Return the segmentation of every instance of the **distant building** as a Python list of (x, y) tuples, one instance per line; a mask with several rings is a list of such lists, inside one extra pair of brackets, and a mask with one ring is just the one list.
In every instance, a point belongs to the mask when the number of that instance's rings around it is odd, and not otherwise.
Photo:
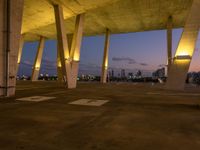
[(112, 70), (111, 73), (111, 77), (114, 77), (114, 70)]
[(188, 73), (187, 78), (189, 83), (199, 84), (200, 86), (200, 72), (190, 72), (192, 73)]
[(158, 78), (165, 77), (165, 68), (164, 67), (160, 69), (158, 69), (154, 72), (152, 74), (153, 77)]
[(142, 77), (142, 73), (139, 69), (136, 74), (136, 78), (141, 78)]
[(125, 78), (126, 77), (125, 70), (126, 69), (121, 69), (121, 78)]
[(128, 74), (128, 78), (131, 79), (133, 78), (133, 73), (129, 72)]
[(91, 81), (95, 80), (96, 77), (94, 75), (86, 74), (87, 75), (83, 74), (79, 77), (79, 80), (84, 81)]
[(118, 73), (118, 77), (120, 77), (120, 73)]
[(111, 78), (112, 76), (112, 72), (110, 70), (108, 73), (108, 77)]

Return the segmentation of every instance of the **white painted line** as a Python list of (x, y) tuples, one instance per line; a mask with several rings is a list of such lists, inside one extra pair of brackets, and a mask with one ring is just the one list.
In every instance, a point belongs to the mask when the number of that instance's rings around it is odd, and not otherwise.
[(24, 101), (37, 102), (44, 101), (52, 99), (55, 99), (57, 97), (53, 97), (39, 96), (33, 96), (29, 97), (26, 97), (17, 99), (15, 100)]
[(74, 101), (69, 103), (69, 104), (78, 105), (93, 106), (101, 106), (110, 101), (108, 100), (102, 100), (88, 99), (81, 99)]

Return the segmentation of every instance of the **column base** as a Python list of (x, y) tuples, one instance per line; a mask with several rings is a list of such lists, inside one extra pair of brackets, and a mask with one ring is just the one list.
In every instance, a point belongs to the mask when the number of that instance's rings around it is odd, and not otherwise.
[(79, 65), (79, 61), (72, 61), (71, 65), (72, 65), (71, 71), (70, 75), (71, 75), (68, 79), (67, 84), (69, 89), (72, 89), (77, 87), (77, 80)]
[(179, 90), (184, 90), (186, 80), (189, 67), (190, 63), (190, 60), (174, 60), (173, 64), (170, 67), (167, 80), (166, 85), (166, 89)]

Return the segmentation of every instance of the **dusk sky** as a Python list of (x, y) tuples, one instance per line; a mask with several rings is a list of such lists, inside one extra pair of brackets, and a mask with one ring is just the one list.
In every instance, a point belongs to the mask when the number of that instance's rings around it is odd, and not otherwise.
[[(166, 30), (162, 30), (160, 31), (156, 31), (142, 32), (123, 34), (117, 34), (111, 35), (110, 43), (109, 56), (109, 67), (117, 72), (123, 68), (127, 72), (132, 72), (134, 73), (138, 70), (142, 70), (144, 75), (149, 75), (157, 69), (162, 67), (162, 65), (166, 64), (167, 51), (166, 42)], [(104, 45), (104, 36), (95, 36), (91, 37), (84, 37), (82, 43), (80, 65), (79, 70), (79, 74), (90, 74), (99, 75), (101, 70), (100, 65), (101, 67), (102, 62)], [(47, 73), (52, 75), (56, 74), (56, 50), (57, 48), (55, 40), (46, 40), (45, 47), (43, 55), (42, 66), (40, 73)], [(38, 42), (26, 42), (23, 51), (22, 58), (22, 62), (19, 69), (19, 75), (25, 74), (26, 75), (30, 75), (36, 53)], [(190, 67), (190, 71), (200, 71), (200, 37), (198, 39), (193, 59)], [(173, 54), (177, 47), (182, 31), (182, 29), (173, 29)]]

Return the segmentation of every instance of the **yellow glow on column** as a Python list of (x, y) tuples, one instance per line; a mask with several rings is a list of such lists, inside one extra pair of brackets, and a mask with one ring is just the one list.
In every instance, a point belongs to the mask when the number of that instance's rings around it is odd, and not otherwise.
[(73, 57), (74, 62), (75, 61), (79, 61), (80, 59), (80, 54), (76, 52), (75, 53)]
[(21, 60), (21, 56), (18, 55), (18, 58), (17, 63), (20, 64)]
[(182, 41), (183, 42), (179, 45), (181, 46), (178, 46), (178, 48), (175, 54), (175, 57), (178, 56), (188, 55), (191, 56), (193, 55), (194, 48), (192, 43), (188, 42), (187, 43)]
[(104, 66), (104, 70), (108, 70), (108, 66)]
[(180, 65), (184, 65), (189, 63), (191, 60), (189, 59), (176, 59), (175, 62), (176, 63)]
[(35, 70), (39, 70), (40, 68), (40, 64), (38, 63), (36, 63), (35, 68)]
[(67, 47), (64, 52), (64, 57), (67, 61), (70, 57), (69, 54), (69, 49)]
[(58, 67), (61, 67), (61, 62), (60, 60), (57, 64)]
[(106, 58), (104, 66), (107, 70), (108, 66), (108, 60)]
[(191, 56), (193, 56), (189, 54), (191, 53), (187, 50), (181, 50), (183, 51), (178, 51), (175, 56), (175, 62), (178, 62), (180, 64), (186, 64), (190, 62), (191, 60)]
[(40, 70), (40, 67), (36, 67), (35, 70)]
[(73, 60), (69, 57), (66, 57), (65, 59), (65, 63), (69, 63)]
[(191, 56), (189, 52), (187, 50), (184, 50), (177, 52), (175, 56), (184, 56), (188, 55)]

